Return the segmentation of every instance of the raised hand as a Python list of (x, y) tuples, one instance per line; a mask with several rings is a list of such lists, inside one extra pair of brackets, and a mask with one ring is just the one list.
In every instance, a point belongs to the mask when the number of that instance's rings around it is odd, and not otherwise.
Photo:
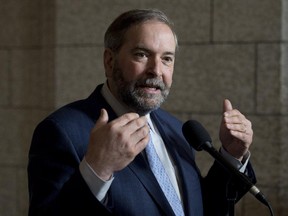
[(100, 116), (91, 132), (89, 146), (85, 158), (87, 162), (102, 180), (108, 180), (114, 172), (125, 168), (135, 157), (138, 154), (145, 148), (149, 140), (149, 129), (147, 125), (147, 120), (145, 116), (139, 117), (139, 115), (135, 113), (127, 113), (108, 123), (109, 118), (106, 110), (102, 108)]
[(249, 148), (252, 143), (253, 134), (252, 125), (250, 121), (238, 110), (233, 108), (231, 102), (226, 98), (223, 103), (223, 115), (220, 127), (219, 137), (223, 147), (226, 151), (239, 160), (242, 160), (243, 157), (247, 152)]

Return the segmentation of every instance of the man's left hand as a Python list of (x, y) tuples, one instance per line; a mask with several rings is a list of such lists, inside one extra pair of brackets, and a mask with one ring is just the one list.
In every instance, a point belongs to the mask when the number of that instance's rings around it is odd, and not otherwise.
[(249, 148), (252, 143), (253, 134), (252, 125), (250, 121), (238, 110), (233, 108), (231, 102), (226, 98), (223, 103), (223, 114), (222, 121), (220, 127), (219, 137), (223, 147), (227, 152), (237, 159), (241, 161), (244, 155), (248, 152)]

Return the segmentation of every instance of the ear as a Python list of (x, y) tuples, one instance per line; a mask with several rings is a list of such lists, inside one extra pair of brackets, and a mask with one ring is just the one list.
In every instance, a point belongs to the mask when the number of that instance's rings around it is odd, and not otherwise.
[(105, 74), (107, 78), (110, 77), (111, 77), (113, 71), (114, 63), (114, 58), (115, 54), (114, 53), (111, 49), (107, 48), (104, 51), (103, 61), (104, 61)]

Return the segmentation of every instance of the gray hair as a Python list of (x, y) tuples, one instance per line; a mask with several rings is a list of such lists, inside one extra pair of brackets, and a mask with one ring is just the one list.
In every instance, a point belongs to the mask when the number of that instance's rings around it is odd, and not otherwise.
[(176, 44), (176, 48), (178, 47), (177, 36), (174, 30), (173, 25), (173, 24), (163, 12), (159, 10), (155, 9), (134, 9), (136, 10), (131, 10), (124, 13), (117, 17), (111, 24), (108, 28), (105, 34), (104, 39), (104, 44), (105, 48), (108, 48), (115, 52), (116, 52), (120, 49), (124, 42), (124, 40), (125, 34), (128, 29), (133, 26), (147, 21), (154, 20), (161, 22), (167, 25), (171, 30), (173, 32)]

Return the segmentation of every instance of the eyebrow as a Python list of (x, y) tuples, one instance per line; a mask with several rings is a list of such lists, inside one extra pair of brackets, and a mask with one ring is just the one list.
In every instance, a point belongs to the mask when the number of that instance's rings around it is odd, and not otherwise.
[[(136, 46), (136, 47), (132, 49), (132, 51), (136, 51), (139, 50), (149, 53), (153, 53), (153, 51), (144, 47), (140, 46)], [(175, 52), (169, 51), (167, 51), (162, 54), (166, 55), (170, 55), (175, 56)]]

